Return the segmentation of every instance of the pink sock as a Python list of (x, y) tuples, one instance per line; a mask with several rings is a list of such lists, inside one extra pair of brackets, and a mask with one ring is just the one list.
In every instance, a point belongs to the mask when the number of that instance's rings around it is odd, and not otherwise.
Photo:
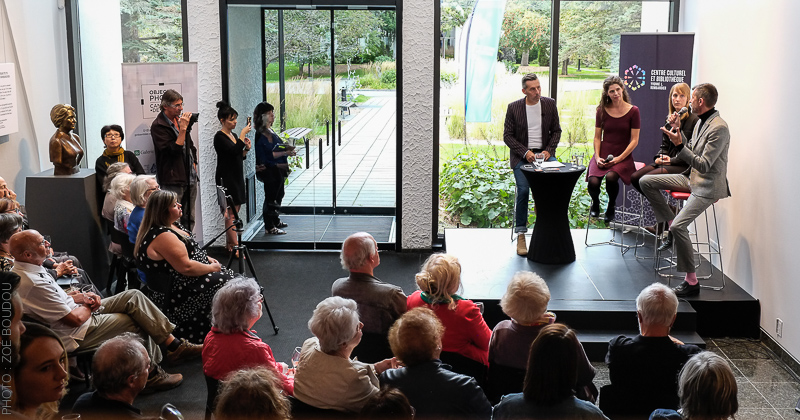
[(697, 274), (693, 272), (691, 273), (686, 273), (685, 280), (688, 284), (693, 285), (694, 285), (698, 284), (698, 280), (696, 275)]

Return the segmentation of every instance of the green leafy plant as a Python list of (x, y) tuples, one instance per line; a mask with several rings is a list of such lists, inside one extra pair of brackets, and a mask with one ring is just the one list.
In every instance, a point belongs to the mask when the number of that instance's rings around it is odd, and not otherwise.
[(506, 160), (490, 156), (486, 154), (469, 150), (460, 153), (444, 164), (440, 179), (440, 199), (452, 220), (473, 227), (509, 227), (514, 197), (514, 185), (512, 172)]
[(458, 75), (456, 73), (441, 71), (440, 74), (440, 82), (443, 87), (449, 87), (454, 86), (458, 79)]
[(380, 77), (381, 82), (385, 84), (391, 85), (395, 85), (396, 83), (396, 70), (394, 69), (388, 69), (390, 70), (385, 70)]

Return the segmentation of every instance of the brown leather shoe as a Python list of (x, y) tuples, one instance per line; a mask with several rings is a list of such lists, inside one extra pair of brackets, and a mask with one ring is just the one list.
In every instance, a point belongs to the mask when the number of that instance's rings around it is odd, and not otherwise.
[(140, 394), (149, 394), (164, 391), (175, 388), (182, 383), (183, 378), (181, 374), (170, 374), (164, 371), (160, 366), (156, 365), (156, 373), (148, 379), (145, 387)]
[(520, 233), (519, 235), (518, 233), (517, 246), (517, 254), (521, 256), (526, 256), (528, 252), (528, 249), (525, 240), (525, 235), (524, 233)]
[(174, 351), (168, 351), (164, 358), (167, 363), (174, 364), (199, 357), (200, 357), (202, 353), (203, 345), (193, 344), (182, 338), (181, 337), (179, 347)]

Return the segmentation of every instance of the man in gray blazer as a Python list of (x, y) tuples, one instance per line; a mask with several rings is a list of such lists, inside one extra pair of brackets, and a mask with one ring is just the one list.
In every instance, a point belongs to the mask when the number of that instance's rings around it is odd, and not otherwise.
[[(719, 116), (719, 112), (714, 108), (718, 97), (717, 89), (711, 84), (705, 83), (694, 86), (690, 101), (693, 112), (699, 116), (699, 120), (694, 129), (691, 142), (682, 135), (679, 129), (679, 119), (676, 112), (670, 116), (671, 129), (660, 128), (678, 148), (678, 157), (685, 162), (689, 162), (690, 168), (683, 174), (647, 175), (639, 181), (643, 192), (650, 202), (659, 223), (674, 219), (669, 231), (674, 241), (677, 260), (677, 270), (686, 273), (685, 280), (674, 289), (677, 296), (684, 297), (699, 294), (700, 288), (695, 272), (694, 255), (688, 229), (688, 225), (716, 201), (731, 196), (726, 175), (730, 135), (727, 123)], [(660, 190), (690, 192), (691, 195), (676, 217), (669, 208)]]
[(561, 135), (561, 129), (555, 101), (551, 98), (541, 96), (541, 89), (540, 82), (535, 74), (531, 73), (525, 75), (522, 79), (522, 92), (526, 97), (509, 104), (504, 125), (503, 140), (510, 149), (510, 165), (513, 169), (517, 189), (516, 194), (515, 231), (518, 235), (517, 251), (518, 255), (526, 255), (525, 233), (527, 232), (527, 218), (530, 187), (521, 169), (522, 165), (534, 161), (535, 153), (543, 153), (546, 160), (556, 160), (555, 154)]

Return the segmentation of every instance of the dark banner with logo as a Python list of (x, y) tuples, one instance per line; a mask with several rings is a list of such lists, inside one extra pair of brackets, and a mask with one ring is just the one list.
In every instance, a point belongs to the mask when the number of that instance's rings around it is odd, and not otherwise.
[[(662, 141), (662, 134), (659, 128), (665, 124), (666, 117), (669, 112), (669, 92), (673, 85), (680, 83), (692, 84), (691, 77), (694, 37), (694, 33), (626, 33), (621, 35), (620, 52), (619, 75), (626, 84), (632, 103), (639, 108), (641, 117), (641, 126), (639, 143), (633, 154), (635, 161), (651, 165)], [(634, 206), (638, 205), (639, 198), (630, 196), (639, 194), (630, 187), (626, 195)]]

